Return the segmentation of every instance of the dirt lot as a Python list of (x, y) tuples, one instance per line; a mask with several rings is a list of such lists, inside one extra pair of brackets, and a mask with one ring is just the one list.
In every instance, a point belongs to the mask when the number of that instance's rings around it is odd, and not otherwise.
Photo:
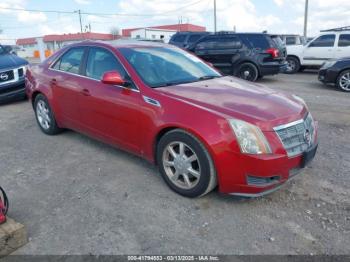
[(30, 104), (22, 102), (0, 106), (0, 183), (8, 192), (11, 202), (10, 216), (27, 226), (30, 238), (29, 244), (19, 250), (17, 254), (158, 254), (319, 254), (350, 254), (350, 95), (319, 84), (314, 73), (303, 73), (294, 76), (281, 75), (264, 79), (260, 82), (276, 89), (299, 95), (306, 100), (314, 116), (319, 122), (319, 150), (313, 164), (279, 191), (266, 197), (257, 199), (245, 199), (224, 195), (214, 192), (200, 199), (186, 199), (169, 190), (154, 167), (146, 161), (76, 133), (69, 131), (54, 137), (46, 136), (39, 131)]

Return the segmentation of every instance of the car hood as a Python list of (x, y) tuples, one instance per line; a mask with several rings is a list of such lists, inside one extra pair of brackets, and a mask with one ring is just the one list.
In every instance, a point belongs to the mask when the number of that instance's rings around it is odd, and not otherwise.
[(307, 110), (304, 104), (298, 100), (286, 94), (280, 93), (261, 85), (252, 83), (232, 77), (224, 77), (215, 79), (178, 85), (159, 88), (157, 89), (164, 94), (205, 109), (220, 114), (226, 118), (237, 118), (249, 122), (258, 126), (265, 131), (272, 131), (273, 127), (295, 121), (302, 118)]
[(0, 69), (14, 68), (15, 67), (25, 65), (29, 63), (24, 59), (21, 58), (15, 55), (9, 54), (2, 54), (4, 55), (0, 55)]

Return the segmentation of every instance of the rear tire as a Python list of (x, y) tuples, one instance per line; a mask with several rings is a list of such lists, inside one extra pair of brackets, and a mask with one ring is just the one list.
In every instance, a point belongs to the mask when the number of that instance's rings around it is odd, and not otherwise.
[(287, 69), (285, 72), (287, 74), (293, 74), (297, 73), (300, 69), (300, 64), (299, 60), (295, 57), (290, 57), (292, 56), (288, 57), (287, 58), (286, 60), (288, 64)]
[(62, 130), (62, 129), (58, 127), (52, 110), (47, 99), (44, 95), (40, 94), (36, 96), (34, 103), (34, 109), (37, 122), (42, 132), (48, 135), (55, 135), (63, 131)]
[(183, 196), (192, 198), (202, 196), (213, 190), (217, 184), (216, 173), (213, 162), (208, 152), (203, 144), (193, 135), (181, 129), (175, 129), (167, 133), (162, 137), (157, 146), (157, 162), (159, 166), (159, 170), (166, 184), (175, 192)]
[(341, 72), (338, 77), (336, 83), (337, 88), (344, 92), (350, 92), (350, 70), (346, 70), (342, 72)]
[(240, 64), (236, 72), (236, 76), (243, 79), (248, 81), (255, 82), (257, 79), (259, 75), (259, 72), (257, 68), (254, 64), (247, 62), (248, 63), (244, 63)]

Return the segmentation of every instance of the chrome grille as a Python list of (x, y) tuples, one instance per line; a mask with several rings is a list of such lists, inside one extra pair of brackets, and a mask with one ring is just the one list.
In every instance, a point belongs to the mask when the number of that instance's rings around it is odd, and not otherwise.
[(314, 144), (314, 125), (312, 117), (310, 112), (305, 118), (291, 123), (274, 128), (282, 143), (289, 157), (292, 157), (300, 154), (305, 151), (309, 148)]

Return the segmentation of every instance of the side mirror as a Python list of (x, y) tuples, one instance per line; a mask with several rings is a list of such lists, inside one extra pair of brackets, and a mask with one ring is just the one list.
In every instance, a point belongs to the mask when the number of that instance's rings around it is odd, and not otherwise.
[(101, 82), (105, 84), (117, 85), (121, 86), (125, 85), (126, 82), (117, 71), (110, 71), (103, 74)]

